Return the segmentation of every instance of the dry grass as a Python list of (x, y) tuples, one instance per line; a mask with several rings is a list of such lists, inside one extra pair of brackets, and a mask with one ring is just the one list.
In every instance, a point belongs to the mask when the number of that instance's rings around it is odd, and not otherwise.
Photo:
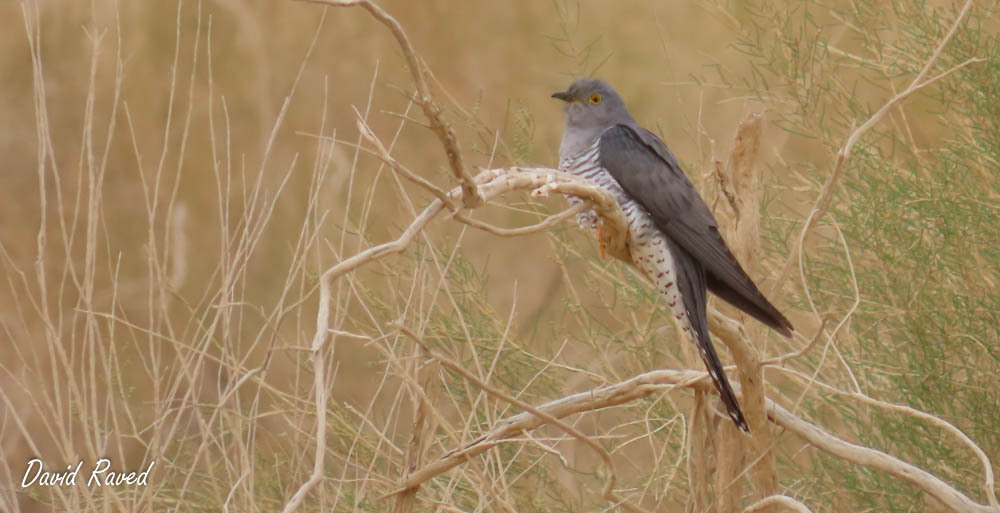
[[(942, 67), (938, 53), (921, 57), (924, 71), (886, 96), (876, 87), (858, 92), (884, 107), (833, 138), (840, 152), (815, 152), (815, 144), (751, 115), (788, 107), (729, 87), (725, 77), (758, 73), (731, 45), (746, 27), (746, 15), (709, 4), (524, 3), (385, 2), (417, 50), (413, 55), (362, 9), (328, 9), (302, 2), (56, 3), (29, 1), (0, 5), (5, 22), (0, 145), (8, 166), (0, 193), (0, 270), (6, 289), (0, 304), (0, 511), (386, 511), (678, 510), (836, 511), (850, 485), (827, 483), (814, 448), (912, 484), (953, 511), (998, 511), (990, 456), (957, 426), (964, 423), (876, 399), (886, 383), (863, 381), (844, 355), (862, 347), (851, 321), (861, 301), (850, 244), (829, 210), (856, 143), (929, 81), (947, 80), (979, 57)], [(723, 310), (713, 311), (713, 333), (732, 350), (755, 438), (745, 440), (719, 418), (696, 358), (677, 342), (663, 305), (630, 267), (597, 258), (596, 244), (564, 221), (559, 193), (588, 194), (588, 188), (516, 166), (553, 165), (562, 121), (548, 94), (598, 66), (682, 159), (722, 219), (737, 252), (768, 288), (800, 305), (790, 316), (803, 335), (788, 343)], [(821, 414), (843, 398), (930, 426), (958, 451), (954, 473), (929, 474), (886, 451), (852, 445), (860, 417)], [(55, 472), (82, 460), (81, 481), (99, 458), (108, 457), (115, 469), (140, 470), (155, 462), (146, 487), (19, 487), (27, 462), (35, 456)], [(826, 308), (815, 299), (804, 255), (831, 242), (855, 292)], [(830, 168), (825, 186), (799, 174), (785, 159)], [(780, 244), (760, 236), (767, 225), (795, 226)], [(954, 483), (978, 483), (975, 494)], [(914, 122), (893, 120), (902, 132)], [(477, 186), (489, 203), (479, 208)]]

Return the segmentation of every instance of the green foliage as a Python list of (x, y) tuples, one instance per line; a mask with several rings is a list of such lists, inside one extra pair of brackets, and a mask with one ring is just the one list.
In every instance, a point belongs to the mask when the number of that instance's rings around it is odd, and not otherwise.
[[(996, 159), (1000, 145), (998, 86), (1000, 82), (1000, 39), (986, 28), (991, 6), (975, 6), (930, 73), (932, 77), (977, 56), (984, 62), (972, 63), (920, 90), (860, 140), (848, 164), (829, 217), (842, 231), (853, 260), (861, 304), (849, 323), (850, 335), (837, 344), (865, 392), (879, 399), (908, 405), (951, 421), (985, 449), (995, 462), (1000, 456), (1000, 403), (996, 399), (1000, 361), (1000, 252), (999, 166)], [(926, 63), (958, 13), (951, 9), (932, 9), (918, 1), (855, 2), (842, 10), (802, 1), (782, 17), (769, 2), (748, 6), (750, 24), (740, 46), (755, 71), (744, 85), (769, 107), (772, 121), (795, 137), (819, 142), (826, 151), (827, 165), (791, 161), (817, 184), (824, 182), (847, 135), (893, 95), (903, 90)], [(960, 489), (981, 500), (982, 470), (967, 448), (935, 427), (897, 412), (840, 405), (835, 414), (862, 443), (888, 451), (957, 484)], [(926, 497), (892, 477), (822, 456), (815, 471), (837, 476), (816, 486), (828, 490), (832, 484), (850, 491), (845, 508), (890, 511), (924, 510)], [(808, 249), (807, 282), (822, 313), (842, 317), (855, 298), (851, 273), (836, 228), (819, 231), (821, 241)], [(834, 422), (830, 410), (812, 409), (819, 421)]]

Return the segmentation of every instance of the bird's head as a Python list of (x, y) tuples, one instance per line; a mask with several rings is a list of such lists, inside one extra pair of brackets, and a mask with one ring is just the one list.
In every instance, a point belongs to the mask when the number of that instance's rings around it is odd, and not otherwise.
[(611, 85), (601, 79), (587, 78), (574, 81), (566, 91), (554, 93), (552, 97), (566, 102), (565, 113), (568, 128), (591, 129), (608, 127), (613, 125), (632, 121), (621, 98)]

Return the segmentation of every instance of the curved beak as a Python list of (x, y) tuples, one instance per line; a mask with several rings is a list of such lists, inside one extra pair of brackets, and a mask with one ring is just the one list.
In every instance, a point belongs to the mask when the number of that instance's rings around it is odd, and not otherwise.
[(572, 96), (570, 95), (569, 91), (562, 91), (551, 94), (551, 98), (556, 98), (563, 101), (568, 102), (572, 100)]

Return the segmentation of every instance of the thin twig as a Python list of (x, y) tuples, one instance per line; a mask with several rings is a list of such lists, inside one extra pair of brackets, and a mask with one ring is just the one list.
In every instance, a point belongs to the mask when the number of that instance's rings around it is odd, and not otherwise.
[(475, 181), (465, 166), (454, 129), (442, 118), (442, 111), (431, 95), (425, 76), (425, 66), (419, 58), (401, 24), (391, 15), (380, 6), (369, 0), (301, 0), (309, 2), (338, 7), (361, 6), (392, 32), (407, 61), (407, 65), (416, 85), (418, 95), (415, 99), (430, 122), (430, 127), (439, 138), (446, 153), (451, 170), (462, 186), (462, 200), (465, 208), (474, 208), (483, 204), (486, 200), (477, 189)]
[(991, 461), (985, 452), (979, 446), (957, 427), (941, 418), (905, 405), (891, 403), (873, 398), (863, 393), (845, 391), (822, 382), (815, 380), (815, 376), (807, 376), (788, 368), (781, 368), (780, 370), (808, 383), (819, 387), (828, 392), (863, 402), (872, 406), (886, 409), (907, 415), (936, 426), (950, 433), (971, 450), (980, 461), (984, 468), (983, 487), (991, 507), (995, 511), (1000, 511), (995, 490), (995, 479)]
[[(544, 411), (516, 398), (481, 380), (456, 363), (430, 350), (419, 337), (405, 326), (399, 325), (398, 329), (422, 347), (427, 355), (475, 385), (488, 394), (518, 407), (533, 415), (546, 424), (554, 425), (595, 451), (603, 462), (608, 475), (602, 491), (602, 496), (616, 505), (620, 505), (631, 511), (638, 512), (646, 511), (630, 503), (617, 495), (614, 491), (614, 485), (617, 479), (614, 463), (609, 452), (592, 437), (588, 436), (556, 417)], [(411, 488), (404, 488), (398, 493), (404, 493)]]
[(515, 228), (503, 228), (472, 218), (463, 212), (458, 212), (454, 215), (454, 219), (468, 225), (495, 235), (505, 237), (511, 237), (527, 235), (547, 229), (584, 210), (591, 207), (586, 203), (579, 203), (554, 215), (548, 217), (538, 223), (527, 226)]
[[(403, 252), (432, 219), (445, 208), (442, 199), (436, 199), (421, 212), (401, 235), (393, 240), (364, 250), (324, 271), (320, 277), (318, 286), (320, 293), (315, 332), (311, 346), (315, 380), (314, 387), (317, 421), (316, 433), (317, 445), (313, 471), (285, 506), (284, 512), (289, 513), (298, 507), (312, 488), (322, 479), (325, 450), (325, 414), (328, 395), (324, 364), (330, 351), (323, 351), (330, 332), (330, 317), (333, 283), (339, 277), (361, 266), (389, 255)], [(513, 190), (533, 190), (534, 195), (543, 195), (553, 192), (579, 197), (600, 216), (610, 236), (610, 250), (626, 252), (626, 223), (624, 215), (613, 195), (586, 180), (548, 168), (514, 168), (482, 170), (476, 177), (478, 188), (485, 200)], [(449, 198), (456, 198), (463, 194), (461, 187), (448, 192)], [(606, 492), (605, 497), (613, 497)]]
[(456, 210), (454, 203), (445, 191), (438, 187), (428, 180), (416, 174), (401, 164), (394, 158), (390, 154), (380, 140), (379, 140), (358, 112), (358, 119), (357, 123), (359, 131), (363, 137), (373, 145), (376, 150), (375, 155), (400, 175), (415, 184), (427, 190), (444, 203), (444, 204), (451, 212)]
[(925, 81), (924, 79), (938, 59), (943, 49), (950, 41), (973, 5), (973, 0), (967, 0), (948, 32), (938, 45), (928, 61), (907, 88), (893, 97), (865, 122), (850, 134), (837, 154), (832, 171), (823, 186), (811, 209), (777, 279), (773, 283), (769, 296), (775, 301), (779, 300), (782, 294), (782, 286), (788, 278), (808, 235), (829, 209), (833, 195), (847, 161), (852, 154), (853, 147), (860, 138), (880, 121), (894, 108), (919, 89), (959, 69), (975, 62), (982, 62), (979, 58), (970, 59), (942, 74)]
[(824, 332), (828, 319), (824, 317), (821, 322), (821, 324), (814, 336), (806, 346), (799, 350), (777, 357), (771, 358), (760, 363), (763, 366), (782, 365), (787, 361), (798, 358), (810, 352), (815, 346)]
[[(545, 416), (536, 415), (535, 410), (553, 418), (560, 418), (579, 413), (598, 410), (627, 403), (654, 393), (680, 388), (694, 388), (704, 391), (711, 389), (707, 372), (688, 370), (658, 370), (641, 374), (619, 383), (600, 387), (561, 398), (512, 416), (496, 424), (493, 429), (461, 448), (446, 453), (437, 460), (413, 472), (393, 493), (412, 488), (466, 462), (471, 458), (492, 448), (509, 439), (548, 423)], [(849, 443), (796, 416), (768, 398), (765, 406), (770, 420), (779, 426), (800, 436), (815, 447), (848, 461), (879, 470), (912, 483), (956, 512), (988, 513), (993, 509), (976, 503), (950, 485), (922, 469), (881, 451)], [(734, 383), (734, 389), (739, 394), (739, 385)]]
[(768, 399), (768, 415), (778, 425), (798, 435), (817, 448), (841, 459), (884, 472), (915, 485), (938, 500), (951, 510), (958, 512), (988, 513), (992, 508), (975, 503), (971, 499), (940, 479), (920, 468), (880, 451), (847, 442), (802, 419)]
[[(624, 214), (611, 194), (586, 180), (548, 168), (527, 168), (516, 167), (482, 171), (476, 178), (484, 198), (488, 199), (509, 191), (529, 189), (546, 194), (551, 191), (583, 198), (602, 218), (608, 232), (615, 234), (609, 244), (609, 251), (627, 251), (625, 237), (627, 232)], [(376, 259), (403, 251), (431, 220), (442, 210), (444, 205), (441, 200), (435, 200), (423, 210), (404, 232), (396, 239), (367, 249), (326, 270), (320, 277), (320, 300), (316, 332), (312, 344), (313, 352), (317, 351), (324, 345), (329, 329), (329, 312), (332, 282), (342, 275)], [(462, 193), (456, 188), (448, 194), (454, 198)]]

